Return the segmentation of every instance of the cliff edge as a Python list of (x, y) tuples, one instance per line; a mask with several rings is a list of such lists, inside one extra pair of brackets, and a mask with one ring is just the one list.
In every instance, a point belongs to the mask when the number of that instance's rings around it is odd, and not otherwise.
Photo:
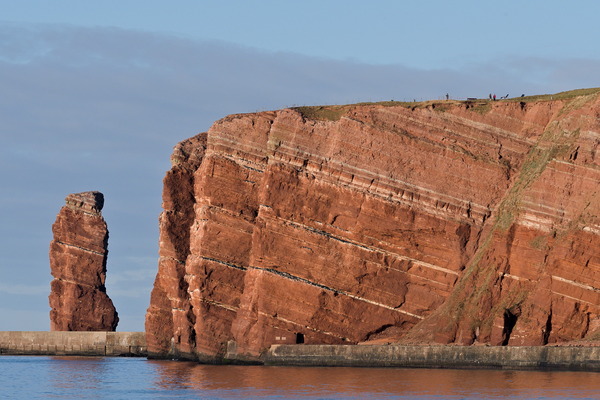
[(145, 321), (149, 356), (185, 358), (217, 363), (225, 357), (228, 342), (234, 341), (239, 357), (256, 358), (272, 344), (442, 343), (508, 345), (542, 345), (600, 338), (600, 202), (597, 193), (600, 176), (600, 90), (593, 89), (538, 98), (414, 103), (381, 103), (323, 107), (311, 107), (229, 116), (215, 123), (210, 130), (176, 145), (164, 183), (158, 272)]

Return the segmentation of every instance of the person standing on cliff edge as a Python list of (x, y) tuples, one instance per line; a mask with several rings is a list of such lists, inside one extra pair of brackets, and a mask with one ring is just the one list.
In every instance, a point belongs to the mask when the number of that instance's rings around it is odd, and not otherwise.
[(493, 97), (493, 101), (496, 101), (496, 94), (494, 94)]

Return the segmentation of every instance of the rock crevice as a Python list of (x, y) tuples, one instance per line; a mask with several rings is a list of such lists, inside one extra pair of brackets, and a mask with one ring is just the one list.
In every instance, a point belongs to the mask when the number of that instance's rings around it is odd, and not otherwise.
[(600, 132), (600, 101), (596, 92), (583, 99), (528, 102), (525, 108), (517, 102), (448, 102), (432, 105), (360, 105), (315, 109), (305, 108), (229, 116), (215, 123), (209, 131), (181, 143), (174, 149), (173, 166), (164, 181), (159, 268), (146, 320), (150, 356), (190, 358), (214, 363), (224, 358), (228, 342), (235, 341), (237, 352), (247, 358), (257, 357), (273, 344), (294, 343), (299, 337), (307, 344), (349, 344), (362, 342), (443, 343), (510, 345), (549, 344), (600, 337), (600, 203), (595, 195), (600, 176), (600, 166), (595, 158)]

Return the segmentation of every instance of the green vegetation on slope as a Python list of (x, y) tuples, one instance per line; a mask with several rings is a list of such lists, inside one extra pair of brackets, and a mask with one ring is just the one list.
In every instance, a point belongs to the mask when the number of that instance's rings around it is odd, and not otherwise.
[(562, 92), (554, 94), (534, 95), (530, 96), (518, 97), (509, 99), (506, 101), (522, 101), (526, 102), (541, 101), (566, 100), (581, 96), (585, 96), (600, 93), (600, 88), (589, 88), (587, 89), (580, 89)]
[[(450, 332), (456, 330), (461, 320), (468, 320), (471, 332), (479, 331), (483, 334), (490, 334), (495, 318), (505, 311), (520, 306), (526, 299), (528, 292), (520, 286), (516, 286), (508, 291), (498, 303), (493, 303), (493, 288), (499, 276), (499, 270), (490, 251), (496, 237), (502, 238), (510, 234), (510, 230), (521, 211), (524, 193), (541, 175), (551, 161), (570, 152), (580, 133), (579, 128), (572, 131), (563, 129), (559, 119), (549, 124), (536, 143), (528, 152), (519, 170), (519, 174), (494, 213), (493, 225), (481, 242), (447, 301), (435, 313), (444, 323), (435, 328)], [(570, 91), (552, 95), (536, 96), (536, 101), (567, 100), (558, 115), (563, 115), (581, 107), (600, 93), (600, 88)], [(536, 237), (531, 245), (535, 248), (544, 249), (547, 245), (547, 237)], [(489, 304), (489, 310), (482, 309), (481, 304)], [(409, 332), (407, 339), (414, 339)], [(418, 335), (420, 330), (414, 330)]]

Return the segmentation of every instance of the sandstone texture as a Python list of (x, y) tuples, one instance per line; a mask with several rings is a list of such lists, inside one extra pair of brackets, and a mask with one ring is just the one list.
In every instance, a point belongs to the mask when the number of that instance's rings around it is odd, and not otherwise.
[(112, 302), (106, 293), (105, 285), (108, 236), (107, 225), (101, 214), (105, 196), (99, 192), (84, 192), (66, 196), (66, 204), (60, 211), (52, 227), (53, 239), (50, 245), (50, 263), (51, 273), (54, 278), (51, 283), (50, 306), (50, 323), (52, 331), (115, 331), (118, 321), (118, 315)]
[(274, 343), (345, 344), (371, 343), (537, 345), (596, 340), (600, 335), (600, 147), (600, 98), (596, 90), (579, 95), (505, 101), (393, 103), (303, 108), (230, 116), (215, 123), (210, 130), (176, 145), (172, 158), (172, 168), (165, 176), (160, 230), (160, 260), (146, 320), (147, 343), (150, 356), (195, 359), (208, 362), (221, 362), (234, 340), (238, 356), (256, 358)]

